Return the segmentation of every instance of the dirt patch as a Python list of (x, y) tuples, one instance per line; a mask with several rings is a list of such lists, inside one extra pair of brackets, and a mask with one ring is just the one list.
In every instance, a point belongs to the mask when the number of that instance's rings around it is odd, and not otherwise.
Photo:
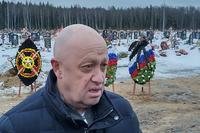
[(5, 88), (9, 88), (15, 86), (13, 87), (18, 87), (20, 83), (20, 81), (18, 77), (19, 76), (8, 77), (4, 75), (2, 75), (0, 76), (0, 80), (2, 83), (2, 87)]
[[(131, 80), (122, 81), (117, 83), (115, 83), (115, 92), (125, 97), (130, 102), (137, 114), (139, 119), (141, 128), (144, 133), (199, 133), (200, 129), (200, 87), (200, 74), (199, 76), (184, 78), (165, 79), (153, 80), (151, 82), (151, 96), (145, 95), (148, 91), (148, 84), (144, 86), (144, 92), (141, 92), (141, 86), (137, 85), (136, 88), (136, 93), (137, 94), (133, 95), (133, 84)], [(0, 114), (5, 112), (14, 106), (30, 94), (24, 94), (20, 97), (15, 96), (11, 97), (1, 97), (0, 100), (1, 107), (0, 110)], [(107, 89), (112, 91), (112, 85)]]
[(182, 78), (167, 79), (151, 80), (151, 90), (152, 96), (144, 95), (148, 93), (148, 83), (144, 87), (144, 92), (142, 92), (142, 86), (136, 85), (136, 93), (137, 94), (133, 95), (133, 82), (130, 80), (124, 81), (120, 83), (115, 84), (115, 89), (116, 93), (118, 93), (122, 95), (130, 101), (135, 111), (137, 112), (139, 119), (142, 131), (145, 133), (199, 133), (200, 129), (200, 86), (200, 76), (194, 76), (196, 77)]

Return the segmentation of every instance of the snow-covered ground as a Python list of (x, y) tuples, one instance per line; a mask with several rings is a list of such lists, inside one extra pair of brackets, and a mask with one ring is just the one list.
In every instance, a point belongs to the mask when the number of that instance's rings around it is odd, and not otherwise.
[[(200, 74), (200, 52), (199, 48), (196, 47), (195, 49), (191, 50), (190, 49), (192, 46), (184, 43), (186, 42), (181, 40), (180, 39), (179, 44), (180, 42), (179, 49), (181, 48), (185, 49), (188, 53), (188, 55), (186, 55), (176, 56), (175, 50), (171, 49), (166, 50), (167, 56), (168, 57), (163, 57), (159, 55), (158, 50), (161, 48), (155, 49), (156, 61), (156, 69), (154, 78), (167, 78), (183, 76), (189, 76), (193, 75)], [(3, 73), (12, 67), (11, 63), (8, 60), (9, 56), (10, 57), (14, 58), (18, 49), (18, 47), (13, 48), (9, 45), (4, 44), (0, 46), (0, 73)], [(117, 79), (117, 80), (122, 79), (126, 79), (130, 78), (130, 76), (128, 72), (128, 67), (129, 61), (128, 56), (127, 58), (123, 58), (118, 60)], [(42, 72), (46, 72), (46, 73), (51, 69), (50, 60), (52, 56), (53, 49), (52, 48), (49, 52), (45, 49), (44, 49), (40, 51), (40, 53), (42, 57)], [(128, 50), (129, 45), (135, 40), (121, 40), (120, 43), (120, 47), (119, 45), (115, 45), (116, 53), (124, 52), (129, 53)], [(155, 35), (155, 39), (153, 39), (153, 43), (152, 44), (159, 46), (160, 44), (164, 39), (162, 39), (162, 33), (158, 31)], [(44, 46), (44, 40), (40, 40), (42, 41), (36, 42), (37, 43), (39, 47)], [(115, 40), (117, 41), (113, 41), (113, 44), (118, 44), (120, 40)], [(41, 81), (42, 79), (44, 80), (46, 76), (44, 75), (43, 74)], [(8, 38), (6, 38), (4, 42), (8, 42)], [(52, 39), (52, 47), (54, 43), (54, 39)], [(0, 38), (0, 44), (2, 40)], [(15, 60), (13, 60), (14, 64)]]
[[(168, 78), (181, 77), (185, 77), (200, 74), (200, 50), (196, 47), (195, 49), (191, 50), (190, 49), (192, 46), (185, 44), (184, 45), (183, 42), (179, 46), (180, 49), (185, 49), (188, 53), (188, 55), (186, 55), (176, 56), (176, 55), (175, 51), (177, 50), (171, 49), (165, 50), (167, 54), (167, 57), (163, 57), (159, 55), (158, 50), (160, 49), (156, 49), (155, 51), (156, 61), (156, 69), (155, 73), (154, 78)], [(123, 79), (130, 78), (130, 76), (128, 72), (128, 68), (129, 60), (128, 58), (123, 58), (118, 61), (118, 66), (119, 66), (117, 70), (117, 79)], [(128, 54), (128, 48), (124, 49), (124, 46), (117, 46), (117, 51), (120, 51), (121, 48), (123, 52), (127, 52)], [(159, 45), (160, 44), (160, 40), (157, 40), (152, 43)]]

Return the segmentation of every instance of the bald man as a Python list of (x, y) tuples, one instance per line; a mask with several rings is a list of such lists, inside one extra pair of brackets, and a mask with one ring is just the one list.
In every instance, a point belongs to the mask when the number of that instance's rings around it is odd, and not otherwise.
[(104, 83), (107, 63), (108, 61), (106, 44), (103, 38), (92, 28), (81, 24), (74, 24), (63, 29), (55, 40), (54, 51), (54, 56), (51, 60), (52, 69), (49, 73), (46, 83), (46, 85), (34, 94), (26, 99), (21, 103), (3, 115), (0, 119), (0, 133), (120, 133), (124, 132), (129, 133), (138, 133), (140, 132), (138, 119), (136, 115), (133, 111), (128, 101), (116, 94), (104, 90)]

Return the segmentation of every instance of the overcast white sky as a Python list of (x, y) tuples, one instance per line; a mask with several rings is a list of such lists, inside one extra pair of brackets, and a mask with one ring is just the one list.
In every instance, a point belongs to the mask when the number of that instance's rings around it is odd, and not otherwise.
[[(176, 7), (183, 6), (192, 6), (199, 7), (200, 9), (200, 0), (3, 0), (5, 1), (11, 1), (15, 2), (19, 1), (23, 2), (30, 1), (33, 3), (45, 2), (49, 1), (48, 2), (55, 6), (62, 6), (69, 7), (72, 5), (77, 5), (77, 4), (83, 7), (101, 7), (99, 6), (106, 8), (111, 6), (127, 8), (125, 7), (143, 7), (151, 5), (156, 6), (160, 6), (164, 4), (165, 2), (165, 5), (170, 6)], [(0, 0), (1, 2), (2, 0)]]

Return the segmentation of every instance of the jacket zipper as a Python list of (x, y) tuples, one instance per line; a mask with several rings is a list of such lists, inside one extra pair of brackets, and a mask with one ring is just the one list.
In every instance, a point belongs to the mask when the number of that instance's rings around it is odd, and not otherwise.
[(93, 124), (105, 118), (112, 112), (113, 112), (113, 107), (110, 111), (109, 109), (109, 112), (104, 115), (104, 116), (100, 118), (95, 120), (95, 121), (88, 126), (89, 127), (84, 129), (85, 132), (83, 133), (88, 133), (88, 131)]

